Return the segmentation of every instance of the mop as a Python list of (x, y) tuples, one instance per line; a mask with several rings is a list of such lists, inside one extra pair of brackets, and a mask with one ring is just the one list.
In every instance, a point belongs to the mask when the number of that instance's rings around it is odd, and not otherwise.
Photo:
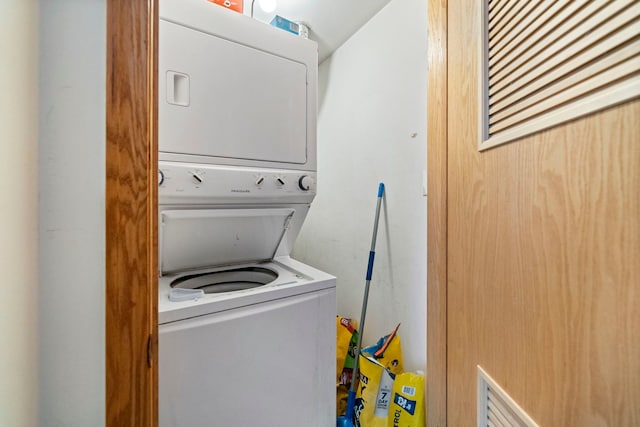
[(359, 358), (364, 332), (365, 319), (370, 283), (373, 269), (375, 254), (375, 248), (382, 197), (384, 197), (384, 183), (380, 183), (378, 191), (377, 202), (371, 245), (366, 276), (366, 281), (361, 314), (360, 319), (360, 327), (355, 352), (355, 359), (348, 398), (346, 406), (346, 411), (345, 415), (337, 418), (337, 427), (352, 427), (355, 402), (356, 388), (359, 381), (359, 374), (358, 370), (359, 364)]

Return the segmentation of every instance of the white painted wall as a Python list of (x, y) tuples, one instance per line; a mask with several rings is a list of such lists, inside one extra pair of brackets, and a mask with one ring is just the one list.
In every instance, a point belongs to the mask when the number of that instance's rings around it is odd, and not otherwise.
[(425, 0), (393, 0), (320, 66), (318, 146), (318, 193), (294, 250), (294, 257), (336, 275), (338, 279), (338, 313), (359, 319), (374, 217), (378, 182), (383, 181), (386, 186), (386, 201), (381, 219), (365, 327), (364, 344), (373, 344), (379, 337), (388, 334), (399, 321), (406, 370), (426, 369), (426, 199), (423, 195), (423, 172), (426, 167), (426, 4)]
[(40, 331), (39, 366), (40, 401), (38, 426), (91, 427), (105, 425), (105, 325), (104, 321), (105, 255), (105, 90), (106, 80), (106, 5), (104, 0), (40, 0), (40, 67), (39, 216), (40, 257), (39, 324)]
[(38, 335), (37, 312), (38, 303), (37, 240), (37, 171), (38, 114), (37, 72), (38, 13), (36, 0), (2, 0), (0, 4), (0, 51), (3, 57), (0, 72), (0, 179), (1, 186), (0, 209), (0, 269), (3, 275), (0, 302), (0, 426), (29, 427), (37, 425), (37, 343)]

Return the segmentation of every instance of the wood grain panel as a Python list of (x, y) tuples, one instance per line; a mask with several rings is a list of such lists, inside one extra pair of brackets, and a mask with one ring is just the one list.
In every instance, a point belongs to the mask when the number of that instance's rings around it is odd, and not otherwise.
[(449, 0), (448, 81), (447, 287), (447, 422), (455, 427), (475, 426), (476, 365), (482, 366), (540, 426), (640, 426), (640, 268), (640, 100), (636, 100), (480, 153), (475, 142), (479, 136), (477, 79), (481, 69), (476, 47), (481, 33), (476, 17), (479, 4), (474, 0)]
[(155, 1), (107, 0), (107, 94), (106, 117), (107, 126), (106, 181), (106, 426), (111, 427), (153, 427), (157, 425), (157, 263), (157, 113), (156, 109), (157, 79), (157, 9)]
[(446, 307), (446, 287), (447, 273), (446, 269), (447, 187), (447, 0), (428, 0), (428, 70), (427, 118), (428, 130), (427, 134), (428, 182), (427, 213), (427, 382), (426, 398), (428, 425), (434, 427), (447, 425), (446, 410), (446, 357), (447, 352), (446, 339), (447, 324)]

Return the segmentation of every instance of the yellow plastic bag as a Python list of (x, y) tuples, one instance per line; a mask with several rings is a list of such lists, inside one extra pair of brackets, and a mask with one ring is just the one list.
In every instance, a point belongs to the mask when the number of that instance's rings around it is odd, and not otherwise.
[(375, 360), (390, 371), (392, 374), (397, 375), (404, 372), (402, 350), (400, 337), (396, 334), (401, 324), (398, 324), (390, 334), (379, 339), (375, 345), (363, 349), (361, 353), (372, 355)]
[(356, 426), (369, 427), (386, 427), (388, 422), (388, 412), (395, 375), (402, 373), (403, 368), (402, 355), (400, 338), (396, 335), (399, 324), (392, 333), (382, 338), (374, 345), (363, 349), (359, 358), (360, 372), (360, 380), (356, 395), (355, 411), (356, 421)]
[(397, 375), (394, 382), (392, 390), (392, 399), (389, 407), (388, 420), (386, 427), (425, 427), (424, 394), (424, 376), (416, 373), (407, 372)]
[(356, 427), (387, 427), (388, 411), (394, 380), (394, 375), (371, 356), (360, 355), (360, 380), (356, 396), (355, 409)]

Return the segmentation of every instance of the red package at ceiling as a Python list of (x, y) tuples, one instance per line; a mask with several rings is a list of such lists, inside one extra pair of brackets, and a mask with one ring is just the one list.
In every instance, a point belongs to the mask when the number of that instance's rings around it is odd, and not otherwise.
[(208, 0), (213, 3), (224, 7), (235, 11), (241, 13), (243, 13), (243, 1), (241, 0)]

